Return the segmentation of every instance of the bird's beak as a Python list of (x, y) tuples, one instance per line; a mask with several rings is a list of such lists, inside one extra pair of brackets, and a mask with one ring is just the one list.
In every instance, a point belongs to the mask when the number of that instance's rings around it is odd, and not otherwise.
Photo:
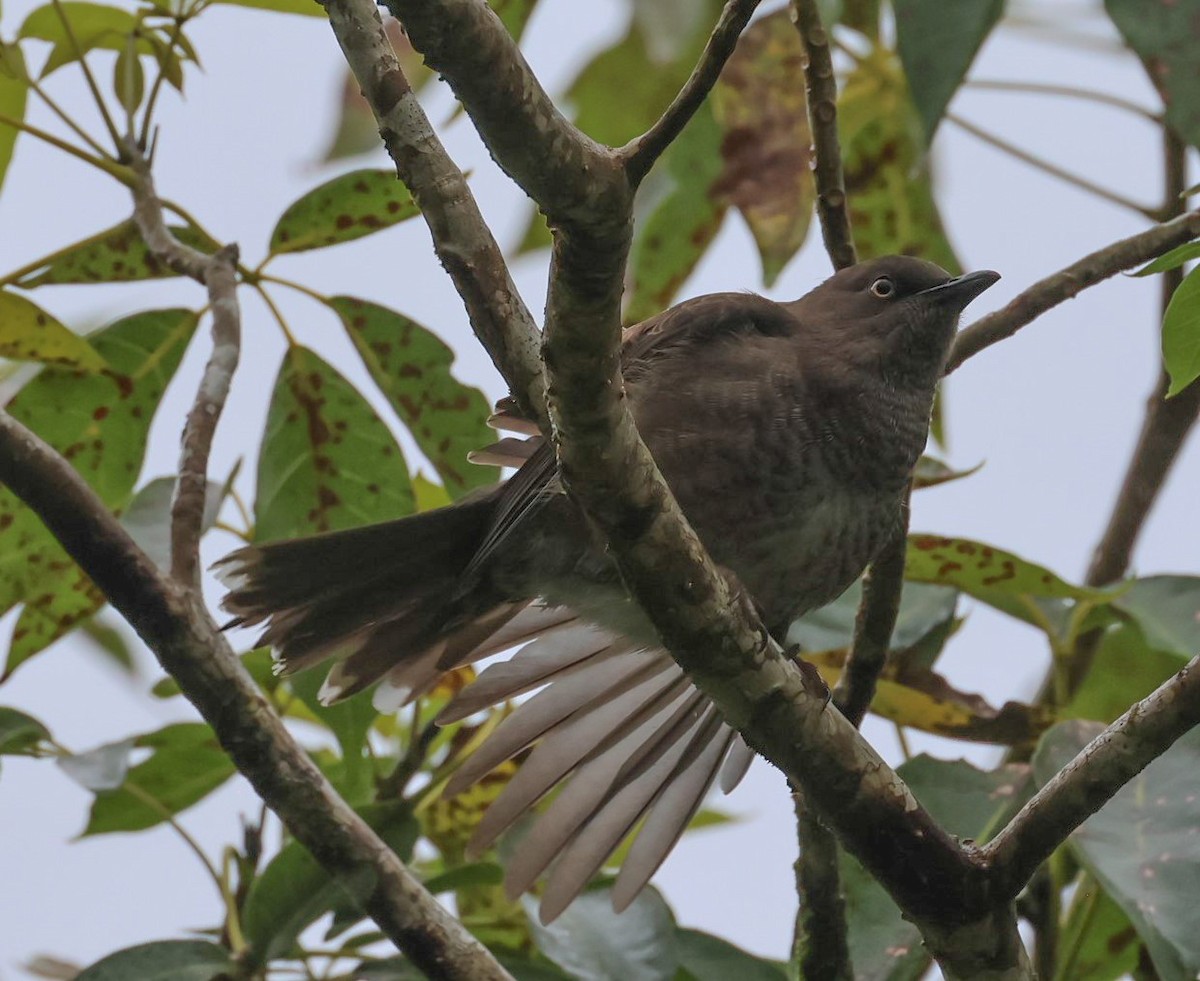
[(1001, 278), (997, 271), (983, 270), (966, 274), (924, 291), (920, 295), (936, 297), (939, 301), (948, 302), (962, 310), (977, 297)]

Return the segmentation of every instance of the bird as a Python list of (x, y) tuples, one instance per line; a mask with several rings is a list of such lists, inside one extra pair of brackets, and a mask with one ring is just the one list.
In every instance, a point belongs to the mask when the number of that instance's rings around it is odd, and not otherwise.
[[(333, 659), (320, 697), (331, 703), (375, 685), (375, 707), (392, 711), (430, 691), (447, 672), (516, 649), (516, 653), (488, 664), (439, 714), (444, 725), (528, 694), (457, 771), (443, 793), (455, 795), (515, 756), (524, 760), (474, 830), (467, 853), (477, 856), (546, 798), (553, 798), (507, 860), (505, 886), (511, 898), (530, 890), (549, 868), (538, 912), (549, 923), (583, 890), (625, 838), (638, 829), (611, 889), (618, 912), (631, 903), (661, 865), (715, 782), (728, 794), (743, 778), (755, 754), (665, 652), (653, 625), (625, 590), (604, 542), (561, 485), (553, 445), (511, 398), (500, 401), (491, 424), (512, 434), (472, 455), (476, 462), (517, 467), (510, 479), (440, 508), (374, 525), (240, 548), (217, 563), (233, 625), (260, 626), (283, 671), (300, 671)], [(990, 270), (955, 277), (932, 262), (888, 255), (841, 269), (795, 302), (775, 302), (752, 293), (716, 293), (687, 300), (625, 331), (621, 355), (623, 387), (637, 428), (684, 513), (716, 563), (731, 572), (752, 599), (769, 633), (783, 645), (794, 619), (840, 596), (900, 528), (911, 475), (926, 443), (934, 397), (963, 308), (1000, 278)]]

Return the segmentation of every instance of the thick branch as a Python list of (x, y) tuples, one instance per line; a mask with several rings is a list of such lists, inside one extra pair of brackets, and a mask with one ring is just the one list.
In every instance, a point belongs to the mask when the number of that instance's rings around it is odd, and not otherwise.
[(208, 461), (212, 443), (239, 359), (241, 337), (240, 310), (236, 296), (238, 248), (231, 243), (210, 256), (181, 243), (166, 226), (148, 163), (141, 150), (130, 142), (125, 145), (137, 180), (132, 186), (135, 222), (149, 250), (171, 269), (206, 286), (212, 314), (212, 350), (185, 424), (178, 477), (171, 508), (171, 574), (176, 580), (198, 590), (200, 579), (199, 548), (207, 496)]
[(432, 898), (379, 837), (339, 797), (263, 697), (190, 587), (164, 578), (87, 485), (60, 455), (4, 412), (0, 411), (0, 480), (39, 515), (54, 536), (137, 631), (214, 730), (223, 747), (262, 798), (329, 873), (345, 882), (352, 893), (365, 896), (364, 908), (384, 932), (428, 977), (471, 981), (509, 978), (486, 949)]
[(798, 28), (806, 54), (804, 69), (808, 111), (815, 159), (816, 208), (826, 249), (836, 269), (852, 266), (857, 260), (849, 218), (837, 124), (837, 88), (828, 34), (822, 23), (816, 0), (792, 0), (792, 17)]
[(1028, 288), (1002, 308), (982, 318), (960, 332), (950, 355), (946, 372), (954, 371), (966, 360), (989, 346), (1007, 338), (1048, 310), (1094, 285), (1121, 272), (1149, 261), (1177, 246), (1200, 236), (1200, 211), (1193, 211), (1122, 240), (1090, 254)]
[(690, 77), (663, 114), (648, 131), (621, 149), (631, 184), (639, 184), (661, 155), (678, 135), (702, 104), (717, 81), (724, 65), (734, 50), (739, 37), (761, 0), (727, 0), (720, 17)]
[(485, 0), (442, 0), (437, 4), (420, 0), (387, 0), (388, 9), (400, 20), (412, 42), (428, 64), (446, 79), (463, 105), (498, 165), (533, 198), (553, 226), (591, 221), (609, 195), (604, 181), (593, 181), (593, 169), (610, 165), (611, 152), (580, 132), (559, 112), (523, 57), (518, 46)]
[(1118, 790), (1200, 721), (1200, 657), (1196, 657), (1148, 697), (1137, 703), (1101, 734), (1036, 794), (995, 838), (982, 851), (981, 856), (991, 867), (991, 874), (1001, 895), (1015, 896), (1038, 867), (1084, 821), (1102, 807)]
[(540, 339), (537, 324), (517, 292), (499, 248), (486, 225), (461, 171), (448, 156), (401, 70), (372, 0), (328, 0), (326, 8), (334, 34), (379, 124), (382, 138), (400, 177), (416, 199), (432, 235), (435, 250), (463, 300), (472, 327), (522, 406), (543, 421), (547, 420), (539, 351)]

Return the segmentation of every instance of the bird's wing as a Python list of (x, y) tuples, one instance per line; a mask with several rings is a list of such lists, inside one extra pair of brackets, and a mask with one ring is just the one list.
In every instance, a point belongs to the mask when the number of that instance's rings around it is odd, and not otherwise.
[[(625, 331), (621, 355), (623, 375), (632, 384), (653, 384), (654, 367), (663, 357), (686, 358), (688, 349), (742, 334), (754, 333), (766, 336), (782, 336), (796, 331), (797, 320), (787, 307), (751, 293), (716, 293), (688, 300)], [(532, 511), (560, 490), (552, 447), (511, 396), (498, 402), (488, 424), (498, 430), (518, 434), (471, 453), (470, 460), (482, 464), (518, 467), (518, 471), (505, 486), (491, 526), (470, 566), (477, 569)]]

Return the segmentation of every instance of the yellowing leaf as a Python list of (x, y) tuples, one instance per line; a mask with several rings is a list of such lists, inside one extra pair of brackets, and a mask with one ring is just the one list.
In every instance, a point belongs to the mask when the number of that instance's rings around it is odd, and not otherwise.
[(785, 9), (757, 21), (743, 33), (712, 94), (713, 111), (722, 133), (720, 148), (723, 170), (713, 192), (742, 212), (759, 249), (765, 285), (770, 286), (786, 264), (804, 243), (812, 217), (815, 192), (811, 169), (811, 141), (804, 86), (799, 81), (803, 76), (804, 53), (800, 38)]
[(51, 315), (23, 297), (0, 289), (0, 356), (17, 360), (27, 360), (67, 366), (88, 371), (101, 371), (105, 366), (104, 360), (85, 339), (75, 334)]

